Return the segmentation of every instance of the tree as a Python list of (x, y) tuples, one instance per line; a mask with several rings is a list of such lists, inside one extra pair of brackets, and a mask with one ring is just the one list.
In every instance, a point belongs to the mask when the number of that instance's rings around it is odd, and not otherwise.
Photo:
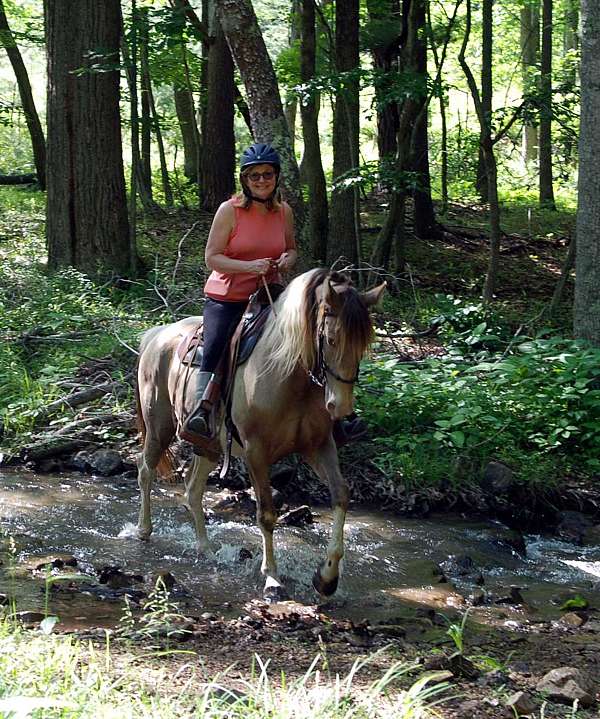
[(539, 150), (539, 196), (540, 204), (555, 210), (552, 171), (552, 34), (553, 0), (542, 0), (542, 39), (541, 52), (540, 99)]
[[(416, 174), (417, 182), (413, 191), (414, 213), (414, 224), (415, 236), (423, 238), (433, 238), (439, 235), (431, 193), (428, 134), (428, 112), (429, 98), (424, 92), (419, 99), (418, 108), (418, 113), (413, 131), (411, 154), (411, 167)], [(427, 77), (426, 13), (428, 0), (417, 0), (415, 19), (417, 26), (415, 48), (415, 68), (418, 76)]]
[(48, 121), (47, 212), (48, 263), (52, 269), (73, 266), (91, 275), (129, 275), (136, 262), (130, 250), (119, 110), (119, 39), (122, 30), (119, 0), (44, 0), (48, 65), (47, 117)]
[(276, 77), (250, 0), (215, 0), (218, 16), (230, 49), (245, 86), (254, 139), (259, 142), (270, 142), (279, 152), (282, 165), (282, 188), (285, 198), (289, 202), (294, 215), (298, 236), (303, 238), (305, 223), (305, 211), (300, 187), (298, 166), (293, 152), (290, 135), (283, 109)]
[[(492, 71), (493, 25), (493, 0), (482, 0), (482, 49), (481, 72), (481, 102), (483, 114), (486, 124), (491, 127), (492, 115), (492, 96), (493, 92)], [(490, 131), (489, 126), (481, 130), (482, 136), (480, 140), (476, 181), (476, 186), (481, 200), (485, 203), (489, 202), (487, 173), (483, 147), (483, 134)]]
[(35, 105), (27, 71), (22, 59), (21, 54), (12, 34), (4, 8), (3, 0), (0, 0), (0, 43), (5, 49), (11, 63), (16, 78), (25, 119), (31, 139), (34, 161), (38, 182), (41, 188), (45, 189), (46, 177), (46, 144), (42, 128)]
[(201, 156), (201, 183), (200, 188), (203, 208), (213, 213), (222, 202), (230, 197), (235, 187), (235, 170), (236, 164), (234, 126), (234, 64), (212, 0), (209, 3), (209, 31), (211, 36), (206, 63), (206, 101), (203, 134), (204, 151)]
[[(359, 0), (336, 0), (335, 47), (335, 69), (341, 76), (341, 85), (335, 96), (332, 137), (333, 155), (333, 182), (359, 166)], [(342, 181), (332, 192), (330, 207), (330, 216), (329, 259), (334, 261), (341, 255), (353, 265), (361, 259), (358, 196), (359, 189), (357, 185), (346, 187)]]
[(600, 173), (598, 169), (598, 159), (600, 155), (600, 86), (597, 81), (600, 76), (600, 54), (598, 50), (598, 39), (600, 31), (600, 4), (595, 0), (581, 0), (581, 118), (579, 144), (579, 170), (577, 224), (576, 275), (575, 294), (574, 329), (576, 337), (588, 340), (600, 348)]
[[(317, 93), (310, 91), (301, 99), (300, 108), (304, 144), (303, 173), (306, 184), (308, 196), (308, 235), (311, 239), (311, 251), (313, 259), (324, 265), (327, 259), (328, 231), (328, 206), (326, 182), (322, 164), (318, 123), (319, 106)], [(302, 83), (308, 83), (315, 78), (316, 70), (316, 33), (314, 0), (302, 0), (300, 9), (301, 41), (300, 75)]]
[(402, 37), (406, 35), (406, 27), (401, 27), (401, 14), (399, 0), (367, 0), (367, 7), (369, 22), (365, 33), (367, 44), (372, 54), (377, 80), (374, 88), (376, 101), (377, 119), (377, 134), (378, 152), (380, 160), (394, 155), (396, 150), (396, 135), (399, 124), (399, 107), (395, 98), (390, 97), (393, 83), (399, 67)]
[[(537, 71), (539, 58), (539, 36), (540, 32), (539, 11), (539, 0), (526, 0), (521, 10), (520, 33), (521, 59), (521, 65), (523, 89), (525, 95), (532, 95), (535, 90), (535, 79)], [(523, 127), (523, 156), (526, 166), (538, 158), (538, 132), (530, 117), (526, 117)]]

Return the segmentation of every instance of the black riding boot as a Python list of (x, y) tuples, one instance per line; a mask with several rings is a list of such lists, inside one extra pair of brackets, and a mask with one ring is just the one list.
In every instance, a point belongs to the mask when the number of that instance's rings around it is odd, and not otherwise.
[(367, 424), (359, 417), (354, 413), (343, 419), (335, 421), (333, 427), (333, 437), (338, 448), (350, 442), (359, 440), (365, 437), (367, 433)]
[(213, 372), (200, 371), (198, 378), (195, 395), (196, 403), (196, 407), (188, 417), (184, 424), (184, 430), (205, 437), (210, 437), (211, 433), (209, 419), (211, 407), (204, 397), (208, 386), (213, 376)]

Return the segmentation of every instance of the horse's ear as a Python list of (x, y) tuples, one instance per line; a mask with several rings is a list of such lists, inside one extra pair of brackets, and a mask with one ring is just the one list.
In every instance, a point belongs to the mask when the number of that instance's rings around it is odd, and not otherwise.
[(326, 278), (325, 283), (325, 287), (324, 298), (325, 302), (329, 305), (334, 312), (339, 312), (341, 308), (343, 303), (339, 293), (336, 289), (335, 283), (329, 278)]
[(366, 305), (372, 307), (378, 306), (381, 300), (384, 291), (388, 283), (384, 281), (381, 285), (377, 286), (366, 292), (362, 293), (362, 298)]

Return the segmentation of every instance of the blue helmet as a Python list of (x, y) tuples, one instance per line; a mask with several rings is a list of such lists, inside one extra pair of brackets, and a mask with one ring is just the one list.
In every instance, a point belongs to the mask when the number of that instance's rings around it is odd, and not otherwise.
[(280, 168), (280, 158), (278, 153), (270, 144), (260, 143), (254, 143), (243, 152), (240, 161), (240, 170), (242, 171), (246, 168), (254, 165), (265, 164), (273, 165), (278, 172)]

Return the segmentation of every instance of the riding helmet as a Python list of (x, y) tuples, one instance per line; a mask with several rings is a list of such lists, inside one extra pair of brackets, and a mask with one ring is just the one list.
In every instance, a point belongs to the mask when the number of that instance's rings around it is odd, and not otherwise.
[(240, 161), (240, 170), (243, 170), (247, 167), (262, 164), (271, 164), (278, 172), (280, 168), (280, 158), (278, 153), (270, 144), (260, 143), (254, 143), (243, 152)]

